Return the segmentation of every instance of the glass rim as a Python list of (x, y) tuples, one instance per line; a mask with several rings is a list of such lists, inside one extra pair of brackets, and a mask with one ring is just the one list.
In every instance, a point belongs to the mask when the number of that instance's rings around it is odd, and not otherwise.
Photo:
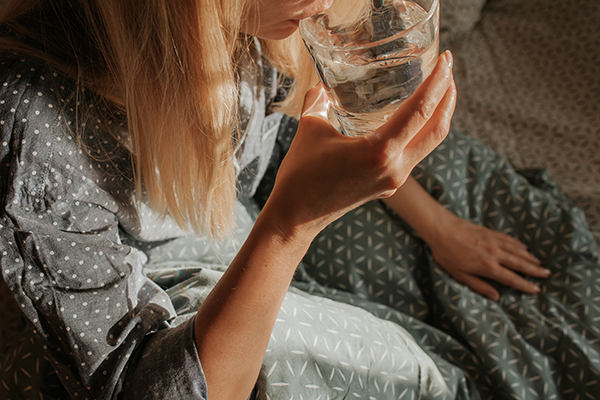
[[(337, 47), (323, 44), (315, 40), (313, 35), (303, 28), (309, 22), (305, 22), (312, 17), (309, 17), (300, 21), (299, 25), (299, 29), (302, 39), (312, 45), (324, 49), (339, 51), (348, 51), (368, 49), (382, 45), (392, 41), (411, 32), (412, 31), (420, 28), (425, 24), (429, 22), (439, 7), (439, 0), (433, 0), (430, 9), (427, 14), (427, 16), (416, 24), (407, 29), (400, 31), (393, 35), (383, 39), (363, 45), (353, 45), (345, 47)], [(302, 34), (305, 31), (307, 35)], [(439, 26), (435, 28), (439, 30)]]

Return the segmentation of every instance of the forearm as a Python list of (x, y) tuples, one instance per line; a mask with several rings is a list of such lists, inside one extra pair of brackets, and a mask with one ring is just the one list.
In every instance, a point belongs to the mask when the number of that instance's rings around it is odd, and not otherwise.
[(235, 259), (199, 310), (196, 318), (195, 335), (200, 358), (206, 376), (209, 398), (224, 399), (245, 399), (249, 394), (256, 381), (274, 324), (297, 265), (305, 253), (316, 232), (295, 232), (293, 237), (287, 232), (282, 232), (272, 224), (273, 215), (264, 209), (249, 236)]
[(447, 215), (450, 212), (435, 199), (410, 175), (406, 182), (390, 197), (382, 200), (410, 225), (426, 242), (435, 235), (438, 235), (441, 228), (441, 223)]

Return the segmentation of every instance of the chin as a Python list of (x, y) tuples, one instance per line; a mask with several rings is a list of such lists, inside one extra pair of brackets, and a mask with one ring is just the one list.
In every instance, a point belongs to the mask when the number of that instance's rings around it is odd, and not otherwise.
[(299, 25), (299, 21), (295, 20), (289, 20), (291, 21), (286, 21), (286, 23), (264, 32), (260, 32), (255, 36), (262, 39), (273, 40), (279, 40), (286, 39), (297, 31)]

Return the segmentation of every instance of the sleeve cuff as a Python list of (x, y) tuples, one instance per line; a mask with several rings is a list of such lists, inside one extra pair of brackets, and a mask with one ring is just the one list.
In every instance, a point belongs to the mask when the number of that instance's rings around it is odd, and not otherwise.
[(185, 322), (173, 328), (164, 329), (148, 335), (141, 347), (129, 363), (123, 384), (123, 399), (128, 400), (151, 400), (180, 398), (185, 399), (198, 399), (207, 400), (207, 386), (195, 343), (194, 328), (194, 317)]

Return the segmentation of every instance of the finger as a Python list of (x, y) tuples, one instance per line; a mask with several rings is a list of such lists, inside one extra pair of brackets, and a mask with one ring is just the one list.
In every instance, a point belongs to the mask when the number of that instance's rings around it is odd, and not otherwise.
[(374, 137), (385, 140), (390, 139), (398, 140), (399, 144), (402, 148), (416, 135), (431, 117), (450, 86), (451, 79), (452, 60), (452, 56), (450, 52), (446, 51), (439, 57), (436, 65), (431, 74), (421, 85), (413, 95), (406, 100), (390, 118), (388, 122), (383, 125), (374, 132)]
[(508, 253), (504, 253), (504, 254), (500, 256), (499, 263), (515, 271), (531, 276), (535, 277), (544, 278), (548, 277), (551, 273), (551, 271), (547, 269), (542, 267), (536, 262), (532, 262), (529, 257), (525, 254), (520, 253), (516, 255)]
[(541, 278), (545, 278), (552, 274), (550, 270), (541, 266), (540, 260), (527, 250), (527, 247), (519, 240), (503, 233), (499, 232), (496, 232), (498, 240), (498, 246), (506, 253), (500, 255), (499, 258), (500, 263), (511, 269), (527, 275)]
[(499, 293), (493, 286), (481, 279), (473, 275), (462, 275), (462, 274), (456, 277), (457, 280), (463, 283), (477, 293), (494, 301), (499, 301)]
[(527, 249), (527, 247), (524, 243), (513, 237), (500, 232), (495, 231), (499, 236), (500, 247), (507, 252), (526, 260), (535, 265), (540, 265), (541, 261), (530, 252)]
[(527, 280), (510, 269), (498, 264), (496, 267), (486, 269), (487, 272), (483, 277), (491, 279), (505, 285), (526, 293), (532, 294), (539, 293), (540, 289), (537, 285)]
[(328, 116), (329, 102), (325, 89), (322, 83), (321, 83), (308, 90), (305, 96), (302, 112), (302, 117), (310, 116), (325, 120), (325, 121), (329, 122)]
[(450, 86), (432, 116), (427, 122), (421, 131), (417, 133), (407, 145), (405, 154), (413, 159), (416, 158), (413, 162), (417, 163), (427, 155), (445, 139), (449, 131), (453, 113), (455, 109), (457, 93), (454, 81), (452, 80)]

